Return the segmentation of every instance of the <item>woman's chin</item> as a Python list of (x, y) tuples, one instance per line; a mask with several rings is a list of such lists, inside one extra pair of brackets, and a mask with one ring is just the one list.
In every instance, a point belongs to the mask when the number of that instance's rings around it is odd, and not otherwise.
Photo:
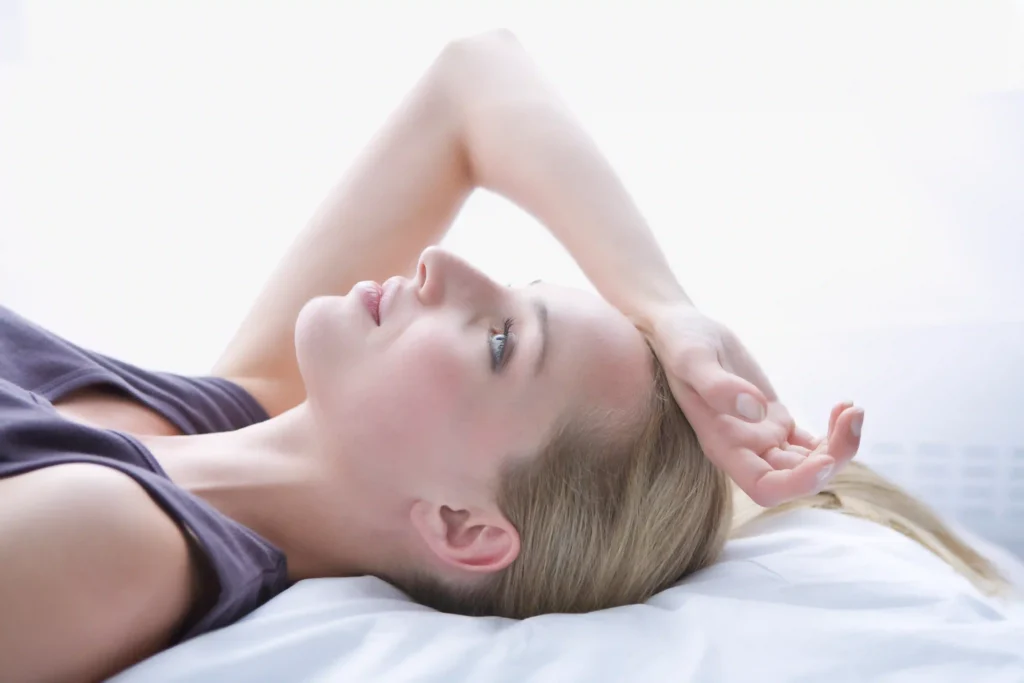
[(295, 323), (294, 340), (297, 362), (304, 381), (307, 385), (337, 371), (339, 364), (352, 355), (351, 340), (352, 326), (344, 297), (325, 296), (312, 299), (300, 310)]

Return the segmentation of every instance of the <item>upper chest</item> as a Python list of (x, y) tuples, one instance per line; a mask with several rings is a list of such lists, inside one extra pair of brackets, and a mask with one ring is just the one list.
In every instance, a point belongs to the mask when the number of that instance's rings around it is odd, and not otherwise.
[(171, 422), (154, 410), (117, 392), (101, 388), (86, 388), (54, 401), (53, 405), (61, 416), (67, 419), (101, 429), (111, 429), (137, 435), (173, 436), (182, 434), (181, 430)]

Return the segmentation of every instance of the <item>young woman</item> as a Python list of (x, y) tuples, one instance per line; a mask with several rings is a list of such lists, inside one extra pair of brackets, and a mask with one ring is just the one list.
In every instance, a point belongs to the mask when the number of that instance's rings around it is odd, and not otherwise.
[[(150, 372), (75, 346), (5, 309), (0, 309), (0, 612), (0, 671), (13, 681), (100, 679), (188, 637), (230, 624), (302, 577), (373, 574), (388, 579), (428, 606), (467, 613), (523, 617), (551, 611), (582, 611), (641, 601), (714, 560), (730, 530), (732, 490), (724, 471), (757, 503), (769, 505), (818, 492), (856, 453), (864, 411), (843, 402), (834, 408), (825, 440), (798, 429), (736, 336), (695, 309), (674, 280), (636, 208), (601, 156), (543, 83), (511, 35), (495, 33), (455, 43), (443, 52), (285, 257), (209, 377), (193, 378)], [(498, 285), (457, 257), (434, 247), (470, 192), (480, 185), (500, 192), (535, 213), (567, 247), (607, 300), (541, 283), (517, 290)], [(851, 465), (829, 490), (839, 491), (843, 481), (874, 476)], [(844, 507), (840, 492), (812, 503)], [(910, 524), (925, 519), (910, 509)]]

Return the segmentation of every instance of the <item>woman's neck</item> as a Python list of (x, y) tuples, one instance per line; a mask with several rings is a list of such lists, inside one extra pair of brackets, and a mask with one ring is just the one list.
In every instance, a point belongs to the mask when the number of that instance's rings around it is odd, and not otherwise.
[(341, 481), (328, 453), (317, 440), (312, 415), (305, 403), (294, 409), (272, 419), (237, 431), (189, 436), (139, 438), (159, 462), (173, 482), (201, 498), (226, 515), (256, 532), (286, 553), (291, 580), (323, 576), (363, 575), (371, 572), (384, 558), (367, 556), (382, 546), (379, 529), (370, 529), (365, 515), (354, 514), (358, 506)]

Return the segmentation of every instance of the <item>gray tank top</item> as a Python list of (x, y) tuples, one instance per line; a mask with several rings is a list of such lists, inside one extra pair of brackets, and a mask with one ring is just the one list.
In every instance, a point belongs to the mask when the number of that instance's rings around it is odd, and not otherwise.
[(51, 404), (71, 392), (88, 387), (115, 391), (151, 408), (181, 429), (185, 435), (235, 430), (269, 418), (257, 401), (238, 385), (217, 377), (187, 377), (145, 370), (81, 348), (0, 306), (0, 478), (11, 477), (44, 467), (68, 463), (92, 463), (110, 467), (131, 476), (184, 531), (201, 566), (215, 584), (212, 594), (188, 617), (175, 643), (235, 622), (289, 586), (284, 553), (250, 529), (225, 516), (204, 501), (174, 484), (148, 450), (134, 437), (119, 431), (93, 428), (62, 418)]

